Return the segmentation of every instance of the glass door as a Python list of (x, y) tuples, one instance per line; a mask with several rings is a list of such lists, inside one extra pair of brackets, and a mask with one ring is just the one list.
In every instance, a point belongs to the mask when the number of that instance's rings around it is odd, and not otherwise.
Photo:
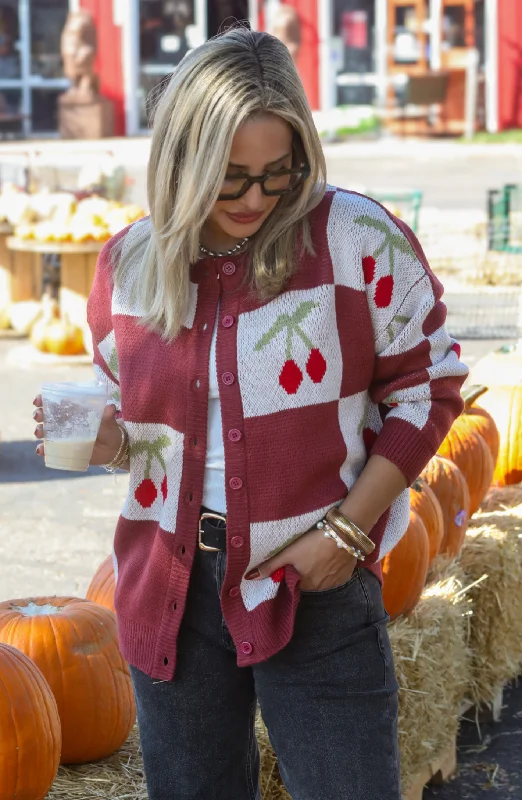
[(333, 42), (337, 44), (338, 51), (336, 84), (337, 88), (336, 105), (373, 105), (378, 81), (376, 59), (376, 13), (375, 0), (336, 0), (333, 4)]
[(29, 88), (30, 94), (29, 103), (32, 134), (45, 134), (58, 131), (58, 97), (69, 87), (69, 81), (64, 78), (61, 54), (61, 36), (69, 10), (69, 0), (23, 0), (28, 3), (29, 29)]
[(199, 0), (137, 0), (138, 32), (138, 78), (137, 82), (138, 128), (143, 131), (149, 127), (150, 110), (154, 97), (154, 92), (175, 69), (185, 54), (191, 49), (205, 41), (207, 35), (206, 2)]
[(69, 8), (69, 0), (0, 0), (0, 130), (3, 135), (10, 133), (19, 136), (55, 134), (58, 128), (57, 113), (58, 97), (70, 84), (64, 77), (60, 52), (60, 39)]

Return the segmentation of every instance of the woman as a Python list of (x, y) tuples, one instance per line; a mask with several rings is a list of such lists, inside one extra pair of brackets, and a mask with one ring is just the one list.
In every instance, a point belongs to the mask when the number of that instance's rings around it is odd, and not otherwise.
[(121, 649), (131, 667), (150, 800), (245, 800), (259, 797), (254, 717), (258, 700), (284, 779), (293, 800), (400, 800), (397, 739), (397, 687), (382, 601), (380, 560), (408, 527), (409, 486), (435, 452), (461, 407), (459, 388), (468, 371), (458, 360), (458, 347), (445, 332), (441, 288), (410, 229), (368, 198), (326, 186), (323, 155), (303, 89), (286, 47), (267, 34), (234, 29), (188, 54), (166, 88), (156, 110), (148, 177), (151, 215), (114, 238), (102, 251), (89, 304), (97, 371), (112, 393), (91, 463), (130, 469), (130, 490), (115, 532), (116, 604)]

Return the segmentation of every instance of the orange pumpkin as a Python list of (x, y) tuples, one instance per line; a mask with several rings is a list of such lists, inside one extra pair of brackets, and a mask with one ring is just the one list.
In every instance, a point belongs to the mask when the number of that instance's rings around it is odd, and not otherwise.
[(481, 406), (475, 406), (476, 400), (483, 396), (489, 389), (485, 386), (472, 386), (463, 392), (463, 398), (465, 405), (464, 410), (460, 416), (453, 422), (453, 427), (457, 426), (466, 432), (470, 430), (474, 430), (482, 436), (489, 448), (493, 458), (493, 463), (496, 464), (498, 458), (500, 443), (499, 431), (494, 419), (488, 411)]
[(413, 484), (410, 490), (410, 502), (411, 508), (417, 512), (425, 526), (428, 535), (429, 543), (429, 566), (439, 553), (444, 537), (444, 520), (442, 510), (436, 496), (424, 479), (418, 478)]
[(94, 761), (109, 756), (125, 742), (135, 722), (135, 705), (132, 685), (128, 667), (119, 650), (115, 614), (100, 605), (74, 597), (43, 597), (8, 601), (0, 604), (0, 641), (13, 645), (29, 656), (42, 671), (56, 699), (62, 730), (62, 746), (61, 763), (81, 763)]
[(471, 379), (473, 384), (497, 385), (511, 386), (520, 384), (522, 380), (522, 346), (518, 344), (511, 346), (504, 346), (488, 354), (478, 361), (471, 371)]
[(419, 599), (424, 588), (427, 575), (429, 559), (429, 541), (426, 529), (419, 515), (411, 508), (410, 513), (410, 522), (405, 534), (390, 552), (383, 559), (383, 597), (385, 608), (392, 619), (402, 614), (407, 614), (412, 611)]
[(25, 654), (10, 645), (0, 644), (0, 800), (43, 800), (55, 779), (60, 761), (61, 735), (60, 721), (55, 699), (48, 684), (40, 670)]
[(442, 511), (444, 522), (444, 536), (439, 553), (454, 557), (458, 555), (464, 541), (470, 514), (470, 498), (468, 486), (460, 469), (450, 460), (441, 456), (435, 455), (429, 462), (421, 474), (422, 478), (426, 481), (438, 500)]
[(108, 556), (102, 563), (93, 577), (86, 594), (87, 600), (98, 603), (114, 612), (115, 577), (112, 556)]
[(486, 410), (491, 414), (498, 428), (500, 436), (500, 448), (493, 479), (494, 484), (500, 486), (514, 485), (522, 481), (522, 384), (518, 384), (493, 386), (484, 397), (482, 402)]
[(466, 430), (454, 424), (438, 450), (438, 454), (451, 460), (459, 467), (468, 485), (470, 496), (470, 514), (476, 513), (492, 482), (494, 471), (494, 462), (489, 448), (481, 435), (474, 430)]
[(83, 339), (83, 332), (81, 328), (72, 324), (67, 318), (50, 321), (46, 329), (44, 339), (44, 344), (46, 351), (57, 355), (72, 356), (84, 353), (85, 351)]

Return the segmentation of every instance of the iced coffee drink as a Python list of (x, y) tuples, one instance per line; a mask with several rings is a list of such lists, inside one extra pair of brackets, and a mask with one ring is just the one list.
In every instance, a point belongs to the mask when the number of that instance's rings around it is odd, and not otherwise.
[(42, 388), (42, 398), (44, 417), (45, 464), (48, 468), (74, 471), (87, 471), (107, 400), (107, 392), (105, 384), (94, 381), (90, 382), (45, 384)]

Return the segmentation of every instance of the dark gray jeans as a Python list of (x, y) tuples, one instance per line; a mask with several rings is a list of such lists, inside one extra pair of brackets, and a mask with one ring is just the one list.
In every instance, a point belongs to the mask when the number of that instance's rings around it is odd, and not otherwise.
[(187, 605), (180, 632), (176, 676), (173, 682), (156, 682), (135, 668), (131, 668), (136, 697), (142, 750), (150, 800), (259, 800), (259, 756), (253, 727), (257, 700), (278, 758), (281, 775), (293, 800), (401, 800), (397, 735), (397, 687), (379, 581), (365, 569), (357, 570), (345, 585), (321, 592), (302, 592), (291, 643), (275, 656), (251, 668), (237, 668), (235, 649), (221, 612), (219, 594), (225, 572), (226, 554), (198, 551), (190, 583)]

